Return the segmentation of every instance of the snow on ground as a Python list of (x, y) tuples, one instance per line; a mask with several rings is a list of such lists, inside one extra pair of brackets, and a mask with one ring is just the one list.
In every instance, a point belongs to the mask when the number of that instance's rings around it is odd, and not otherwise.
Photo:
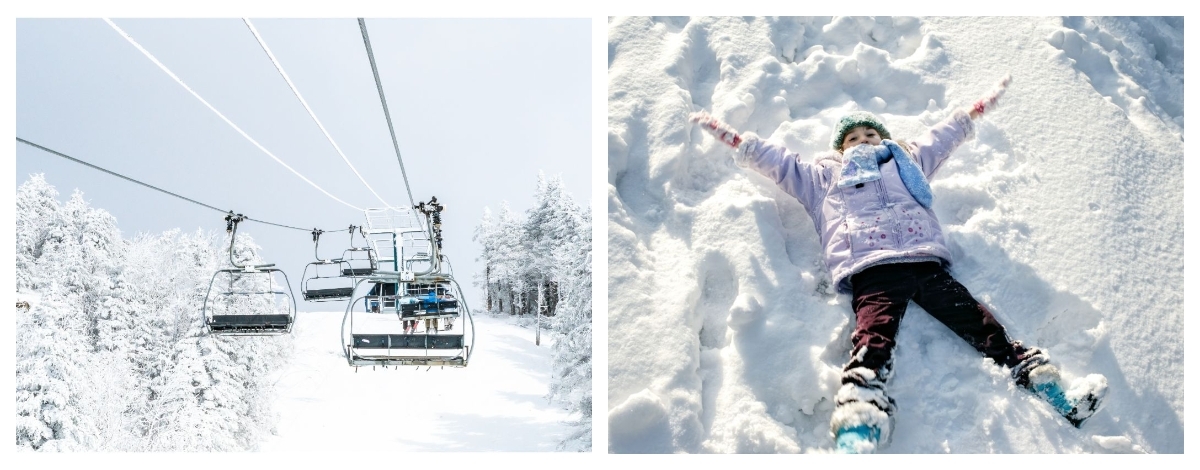
[(901, 327), (891, 392), (898, 405), (894, 440), (884, 453), (1184, 452), (1183, 212), (1183, 20), (1058, 18), (611, 18), (609, 24), (609, 452), (827, 452), (832, 446), (828, 427), (841, 366), (847, 359), (853, 318), (848, 296), (831, 293), (812, 222), (800, 204), (765, 178), (732, 165), (729, 150), (686, 122), (689, 113), (705, 108), (740, 131), (752, 131), (812, 157), (827, 149), (833, 123), (847, 111), (862, 109), (879, 114), (896, 138), (910, 138), (986, 93), (1005, 72), (1014, 79), (999, 108), (977, 122), (977, 137), (961, 146), (932, 181), (934, 204), (956, 261), (952, 273), (995, 312), (1014, 338), (1047, 350), (1069, 379), (1097, 372), (1109, 378), (1107, 407), (1077, 430), (913, 304)]
[[(568, 422), (574, 419), (561, 405), (547, 401), (551, 349), (545, 333), (541, 346), (534, 345), (534, 331), (486, 314), (475, 315), (476, 347), (467, 368), (436, 367), (358, 368), (349, 367), (339, 345), (344, 312), (300, 312), (294, 328), (295, 350), (277, 382), (275, 409), (280, 415), (276, 436), (263, 444), (260, 450), (268, 452), (352, 452), (356, 451), (397, 452), (555, 451), (558, 444), (572, 432)], [(462, 319), (455, 322), (453, 333), (462, 332)]]

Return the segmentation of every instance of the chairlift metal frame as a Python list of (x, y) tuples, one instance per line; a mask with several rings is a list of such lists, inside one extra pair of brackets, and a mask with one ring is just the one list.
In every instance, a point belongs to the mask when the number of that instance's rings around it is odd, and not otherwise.
[[(378, 270), (369, 276), (356, 279), (356, 288), (366, 281), (380, 287), (348, 303), (342, 326), (342, 348), (349, 365), (356, 367), (367, 366), (441, 366), (466, 367), (473, 349), (475, 334), (473, 320), (458, 283), (441, 266), (445, 256), (440, 253), (440, 216), (434, 217), (422, 210), (422, 215), (436, 223), (423, 224), (414, 212), (403, 209), (367, 209), (367, 226), (364, 233), (375, 249), (381, 263), (391, 261), (393, 271)], [(426, 322), (425, 334), (418, 334), (405, 328), (403, 333), (396, 332), (396, 326), (422, 320)], [(467, 320), (461, 326), (461, 333), (448, 333), (452, 328), (448, 322), (463, 315)], [(416, 294), (427, 294), (432, 288), (435, 298), (432, 303)], [(391, 284), (396, 286), (396, 291), (389, 294), (383, 286)], [(367, 323), (381, 331), (363, 331)], [(446, 320), (447, 329), (439, 329), (439, 320)], [(435, 198), (430, 201), (436, 208), (435, 214), (441, 210)], [(360, 313), (356, 307), (360, 301), (363, 305)]]
[[(347, 264), (341, 271), (341, 276), (355, 278), (372, 274), (378, 267), (378, 260), (374, 248), (370, 245), (369, 241), (362, 247), (355, 246), (354, 241), (354, 233), (356, 229), (366, 242), (367, 238), (362, 226), (357, 226), (351, 225), (349, 228), (351, 238), (350, 243), (350, 247), (343, 252), (342, 258)], [(362, 258), (358, 253), (365, 253), (366, 259)], [(362, 267), (363, 262), (367, 263), (367, 267)]]
[[(314, 228), (313, 233), (315, 261), (307, 264), (302, 274), (302, 297), (305, 301), (318, 302), (347, 300), (353, 297), (355, 285), (352, 277), (348, 278), (342, 274), (351, 270), (349, 262), (345, 260), (345, 251), (342, 258), (322, 259), (319, 255), (319, 239), (323, 231)], [(322, 267), (332, 267), (337, 270), (335, 275), (322, 275)], [(350, 229), (351, 242), (353, 242), (353, 225)], [(313, 287), (314, 280), (320, 288)], [(325, 287), (332, 284), (336, 287)], [(334, 279), (338, 281), (329, 281)]]
[[(247, 265), (238, 265), (233, 256), (236, 233), (238, 223), (244, 220), (244, 215), (231, 213), (226, 216), (227, 230), (230, 235), (229, 257), (232, 268), (219, 269), (212, 276), (205, 298), (202, 312), (208, 332), (213, 335), (234, 336), (272, 336), (290, 333), (295, 319), (297, 308), (286, 273), (273, 264)], [(233, 306), (234, 299), (256, 297), (264, 300), (269, 299), (272, 310), (277, 312), (281, 306), (286, 310), (287, 314), (216, 314), (215, 309), (220, 298), (226, 298), (225, 307), (226, 311)], [(251, 281), (251, 288), (242, 288), (237, 285), (242, 284), (246, 277), (265, 279), (267, 288), (258, 290), (254, 289), (259, 283)], [(229, 276), (229, 287), (214, 294), (217, 278), (223, 275)], [(282, 275), (286, 291), (277, 289), (274, 274)]]

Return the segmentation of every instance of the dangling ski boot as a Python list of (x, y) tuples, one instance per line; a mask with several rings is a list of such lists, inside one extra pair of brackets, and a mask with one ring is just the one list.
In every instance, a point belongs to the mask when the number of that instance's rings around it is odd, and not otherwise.
[(1063, 389), (1061, 377), (1058, 368), (1050, 364), (1041, 364), (1029, 371), (1026, 388), (1049, 403), (1057, 412), (1063, 416), (1077, 428), (1081, 426), (1084, 421), (1094, 415), (1100, 408), (1107, 391), (1107, 379), (1100, 374), (1092, 374), (1078, 381), (1068, 390)]

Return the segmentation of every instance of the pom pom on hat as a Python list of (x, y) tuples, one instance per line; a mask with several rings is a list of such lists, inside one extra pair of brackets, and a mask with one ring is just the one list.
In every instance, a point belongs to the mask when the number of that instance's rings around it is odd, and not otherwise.
[(875, 115), (869, 112), (863, 111), (857, 111), (846, 114), (839, 120), (831, 141), (831, 148), (836, 151), (841, 151), (843, 139), (848, 132), (853, 129), (860, 126), (864, 126), (872, 128), (879, 132), (882, 139), (891, 139), (890, 134), (884, 126), (881, 120)]

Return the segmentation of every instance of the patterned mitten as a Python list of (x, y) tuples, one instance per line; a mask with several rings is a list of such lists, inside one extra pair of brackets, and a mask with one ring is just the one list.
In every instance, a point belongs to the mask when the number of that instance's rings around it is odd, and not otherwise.
[(998, 105), (998, 100), (1005, 92), (1011, 80), (1011, 74), (1006, 74), (1000, 81), (987, 95), (975, 102), (972, 108), (980, 117), (988, 111), (995, 109)]
[(742, 140), (736, 130), (703, 110), (689, 115), (689, 120), (700, 125), (702, 129), (711, 134), (718, 140), (735, 149), (738, 147)]

